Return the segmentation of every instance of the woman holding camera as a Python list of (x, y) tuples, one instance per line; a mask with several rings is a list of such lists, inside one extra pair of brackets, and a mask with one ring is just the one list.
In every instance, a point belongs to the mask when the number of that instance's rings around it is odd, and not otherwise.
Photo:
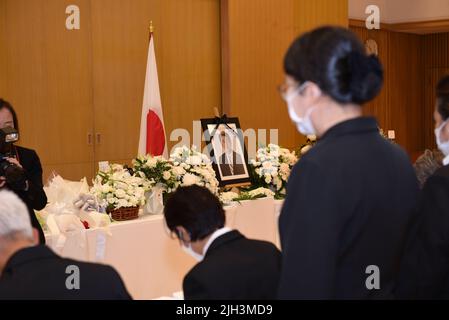
[[(39, 234), (40, 243), (45, 243), (45, 239), (43, 231), (35, 215), (34, 210), (41, 210), (47, 205), (47, 198), (43, 189), (42, 176), (42, 167), (37, 153), (33, 150), (13, 145), (0, 144), (0, 157), (4, 158), (1, 162), (6, 161), (17, 168), (16, 172), (23, 170), (23, 177), (20, 177), (14, 181), (9, 181), (4, 175), (0, 175), (0, 188), (7, 188), (13, 191), (24, 201), (28, 208), (32, 225), (37, 230)], [(19, 131), (17, 116), (11, 104), (0, 98), (0, 129), (9, 128), (13, 128)], [(24, 180), (22, 184), (20, 180)]]

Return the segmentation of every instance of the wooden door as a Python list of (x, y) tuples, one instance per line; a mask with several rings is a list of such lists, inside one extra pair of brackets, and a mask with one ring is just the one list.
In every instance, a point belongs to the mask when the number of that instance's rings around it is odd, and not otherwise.
[[(63, 1), (59, 0), (1, 0), (0, 5), (0, 91), (0, 96), (11, 102), (17, 111), (20, 124), (21, 145), (35, 149), (39, 154), (44, 170), (44, 181), (53, 171), (68, 179), (77, 180), (84, 176), (92, 177), (93, 173), (93, 144), (88, 142), (88, 134), (92, 134), (93, 123), (92, 84), (90, 38), (90, 0)], [(81, 30), (66, 30), (66, 7), (71, 4), (77, 5), (81, 12)]]

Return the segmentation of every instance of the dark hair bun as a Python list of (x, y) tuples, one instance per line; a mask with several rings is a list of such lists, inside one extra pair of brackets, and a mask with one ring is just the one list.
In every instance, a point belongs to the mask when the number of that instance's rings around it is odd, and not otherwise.
[(351, 103), (362, 104), (375, 98), (381, 90), (383, 83), (383, 69), (378, 57), (366, 55), (364, 46), (354, 33), (346, 28), (329, 26), (319, 28), (305, 34), (294, 41), (287, 53), (284, 60), (284, 68), (286, 73), (294, 78), (299, 82), (311, 81), (318, 85), (322, 91), (336, 101), (343, 104)]
[(350, 93), (352, 98), (351, 101), (355, 103), (362, 104), (375, 98), (381, 90), (383, 82), (383, 69), (379, 60), (375, 55), (367, 56), (356, 51), (351, 51), (348, 56), (348, 64), (350, 76), (350, 85), (349, 83)]

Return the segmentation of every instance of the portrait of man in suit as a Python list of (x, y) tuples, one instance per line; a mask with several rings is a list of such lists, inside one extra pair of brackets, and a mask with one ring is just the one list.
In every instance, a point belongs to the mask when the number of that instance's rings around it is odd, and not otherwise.
[(238, 176), (247, 174), (245, 163), (245, 158), (244, 156), (238, 140), (238, 136), (232, 129), (227, 127), (224, 125), (220, 125), (217, 130), (214, 139), (219, 141), (214, 142), (215, 148), (216, 160), (220, 170), (220, 173), (223, 178), (226, 177)]

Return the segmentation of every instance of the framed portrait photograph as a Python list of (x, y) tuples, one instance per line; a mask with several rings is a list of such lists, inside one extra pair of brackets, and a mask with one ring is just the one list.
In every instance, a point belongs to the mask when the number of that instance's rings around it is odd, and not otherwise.
[(205, 119), (201, 119), (202, 128), (210, 156), (220, 187), (242, 186), (250, 184), (250, 176), (248, 168), (248, 158), (244, 142), (243, 135), (238, 118), (225, 118)]

